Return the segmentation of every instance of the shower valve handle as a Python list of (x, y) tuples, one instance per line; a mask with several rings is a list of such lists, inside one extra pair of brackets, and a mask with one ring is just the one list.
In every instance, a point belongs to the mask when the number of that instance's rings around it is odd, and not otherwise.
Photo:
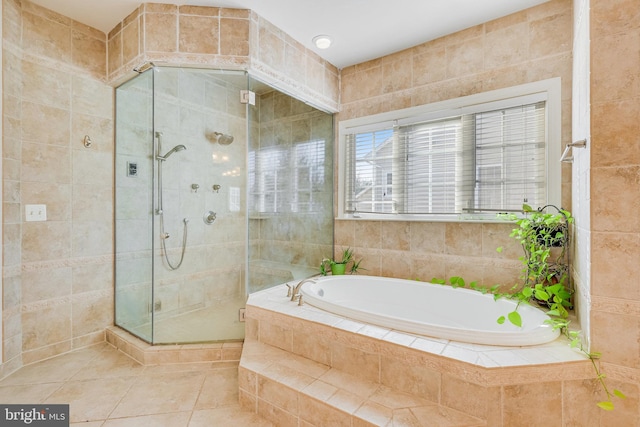
[(203, 219), (205, 223), (205, 224), (209, 225), (213, 224), (216, 219), (217, 215), (216, 213), (212, 211), (205, 212)]
[(164, 233), (162, 233), (160, 237), (165, 240), (169, 238), (170, 236), (170, 234), (166, 232)]

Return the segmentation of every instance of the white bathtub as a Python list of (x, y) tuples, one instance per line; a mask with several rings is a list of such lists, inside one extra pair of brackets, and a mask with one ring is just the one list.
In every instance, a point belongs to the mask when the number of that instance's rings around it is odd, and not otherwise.
[(544, 323), (549, 317), (538, 308), (522, 304), (518, 310), (522, 318), (522, 327), (517, 327), (508, 321), (499, 325), (496, 320), (514, 310), (516, 302), (505, 299), (494, 300), (493, 296), (472, 290), (415, 281), (358, 275), (320, 277), (303, 284), (300, 291), (304, 302), (329, 312), (360, 321), (396, 330), (449, 340), (488, 345), (521, 346), (542, 344), (555, 340), (560, 333)]

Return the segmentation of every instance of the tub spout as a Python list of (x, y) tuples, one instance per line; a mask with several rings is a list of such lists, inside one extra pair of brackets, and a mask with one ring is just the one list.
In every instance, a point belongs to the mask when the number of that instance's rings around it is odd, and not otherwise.
[[(293, 288), (291, 292), (291, 301), (301, 300), (301, 298), (300, 289), (303, 284), (307, 282), (314, 282), (314, 278), (320, 275), (320, 273), (306, 278), (302, 280), (294, 287)], [(298, 304), (301, 305), (303, 304)]]

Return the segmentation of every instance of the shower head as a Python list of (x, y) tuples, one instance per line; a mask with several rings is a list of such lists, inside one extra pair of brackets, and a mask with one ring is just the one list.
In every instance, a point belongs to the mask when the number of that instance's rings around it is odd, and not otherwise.
[(215, 137), (216, 135), (217, 142), (221, 145), (228, 145), (232, 143), (234, 139), (234, 137), (230, 135), (225, 134), (218, 132), (214, 132)]
[(165, 161), (169, 156), (178, 151), (186, 150), (186, 148), (184, 145), (180, 144), (181, 145), (178, 145), (173, 148), (163, 156), (158, 155), (157, 158), (158, 160)]

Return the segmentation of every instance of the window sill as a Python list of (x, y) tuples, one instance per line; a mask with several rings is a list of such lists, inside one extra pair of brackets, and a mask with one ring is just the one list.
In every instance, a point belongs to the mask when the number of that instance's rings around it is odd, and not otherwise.
[(498, 218), (498, 214), (436, 214), (430, 215), (376, 214), (358, 213), (356, 217), (354, 214), (345, 214), (337, 216), (335, 220), (360, 221), (393, 221), (416, 222), (448, 222), (471, 223), (508, 223), (512, 221)]

